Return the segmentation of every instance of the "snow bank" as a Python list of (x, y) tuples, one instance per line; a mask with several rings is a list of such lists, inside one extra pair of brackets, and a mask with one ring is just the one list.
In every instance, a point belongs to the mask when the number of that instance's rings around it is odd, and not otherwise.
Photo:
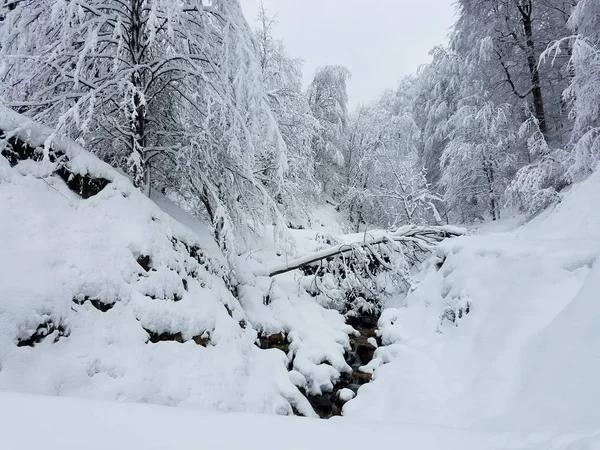
[(387, 449), (405, 447), (417, 450), (475, 450), (486, 449), (490, 450), (548, 448), (559, 450), (592, 449), (600, 446), (600, 432), (596, 429), (584, 433), (562, 436), (555, 432), (532, 434), (478, 432), (450, 428), (388, 423), (359, 423), (346, 420), (323, 421), (299, 418), (288, 418), (242, 414), (204, 414), (193, 411), (149, 405), (124, 404), (71, 399), (0, 393), (0, 447), (4, 450), (16, 450), (42, 448), (50, 450), (95, 450), (118, 449), (137, 450), (192, 449), (229, 450), (233, 449), (256, 450), (311, 450), (317, 448), (336, 450), (355, 448)]
[(600, 238), (600, 215), (597, 201), (600, 190), (600, 171), (596, 171), (584, 181), (573, 186), (564, 194), (560, 203), (541, 214), (520, 230), (520, 234), (530, 236), (542, 236), (550, 238), (583, 239), (592, 238), (596, 239)]
[(344, 372), (349, 373), (353, 372), (344, 357), (344, 353), (350, 349), (349, 335), (354, 334), (354, 329), (345, 323), (344, 316), (335, 310), (326, 309), (310, 296), (302, 284), (303, 276), (293, 273), (283, 274), (273, 278), (254, 274), (265, 272), (265, 263), (281, 259), (271, 250), (264, 250), (260, 254), (243, 260), (249, 272), (239, 290), (241, 304), (248, 317), (249, 322), (263, 335), (284, 334), (289, 342), (289, 350), (287, 355), (295, 384), (310, 394), (315, 395), (331, 391)]
[[(273, 279), (254, 275), (266, 263), (284, 258), (273, 244), (264, 251), (225, 259), (206, 227), (160, 194), (151, 201), (131, 185), (129, 180), (69, 140), (53, 135), (51, 130), (9, 110), (0, 108), (0, 127), (33, 147), (45, 145), (63, 155), (69, 172), (105, 178), (110, 184), (86, 200), (70, 190), (61, 177), (54, 175), (60, 162), (48, 157), (20, 161), (13, 168), (5, 157), (0, 157), (0, 270), (0, 389), (43, 394), (174, 405), (216, 410), (316, 415), (301, 391), (313, 395), (332, 390), (342, 373), (351, 371), (344, 358), (353, 330), (339, 313), (322, 307), (300, 285), (295, 275)], [(320, 226), (324, 231), (296, 230), (294, 235), (300, 247), (326, 245), (329, 228)], [(287, 354), (278, 349), (264, 350), (257, 347), (257, 338), (282, 333), (287, 341)], [(233, 270), (239, 286), (228, 286)]]
[[(292, 414), (292, 406), (309, 416), (313, 410), (289, 378), (286, 356), (277, 350), (264, 351), (255, 346), (257, 332), (249, 325), (245, 312), (224, 281), (229, 270), (215, 246), (206, 245), (206, 231), (201, 237), (176, 221), (133, 187), (127, 179), (70, 141), (57, 138), (51, 141), (52, 148), (66, 153), (70, 171), (104, 177), (111, 182), (95, 196), (85, 200), (68, 189), (64, 181), (54, 174), (56, 162), (24, 160), (12, 168), (4, 156), (0, 160), (0, 390), (187, 406), (195, 408)], [(0, 127), (16, 127), (15, 134), (33, 146), (44, 144), (51, 131), (10, 112), (1, 111)]]
[(596, 406), (600, 393), (600, 332), (600, 313), (598, 301), (600, 270), (597, 261), (600, 250), (600, 215), (592, 203), (600, 191), (600, 174), (596, 174), (570, 192), (555, 210), (514, 231), (463, 237), (443, 242), (437, 252), (444, 263), (439, 269), (433, 260), (401, 307), (384, 311), (379, 324), (384, 346), (377, 349), (374, 360), (363, 369), (374, 372), (374, 382), (359, 389), (357, 397), (344, 406), (344, 415), (354, 419), (404, 421), (475, 428), (524, 430), (557, 429), (583, 429), (600, 424), (600, 409)]

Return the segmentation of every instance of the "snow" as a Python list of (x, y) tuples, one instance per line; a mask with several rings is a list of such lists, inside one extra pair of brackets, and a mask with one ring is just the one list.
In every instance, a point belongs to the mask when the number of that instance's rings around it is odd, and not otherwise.
[[(286, 257), (267, 241), (264, 251), (225, 258), (205, 225), (157, 192), (151, 201), (132, 186), (129, 180), (69, 140), (55, 139), (51, 146), (67, 153), (69, 169), (104, 177), (112, 182), (98, 194), (85, 200), (70, 191), (62, 180), (53, 174), (56, 163), (26, 160), (11, 168), (6, 158), (0, 158), (0, 210), (7, 215), (0, 222), (1, 247), (0, 268), (2, 275), (0, 301), (0, 389), (50, 395), (88, 397), (99, 399), (150, 403), (210, 410), (292, 414), (292, 408), (309, 417), (315, 414), (298, 387), (315, 394), (330, 390), (343, 373), (351, 370), (344, 358), (353, 330), (337, 311), (327, 310), (301, 288), (295, 275), (273, 279), (252, 273), (265, 261), (273, 262)], [(20, 127), (14, 133), (32, 145), (43, 145), (51, 131), (9, 113), (0, 116), (0, 126)], [(262, 350), (255, 346), (258, 334), (268, 335), (284, 332), (290, 344), (287, 356), (280, 350)], [(19, 341), (28, 338), (47, 320), (66, 330), (55, 332), (33, 347), (16, 347)], [(240, 282), (238, 300), (222, 280), (232, 273)], [(184, 341), (150, 343), (147, 331)], [(149, 257), (150, 271), (146, 271), (136, 260), (141, 257)], [(91, 300), (112, 306), (107, 312), (98, 311)], [(186, 248), (197, 247), (202, 254), (198, 261)], [(316, 239), (305, 238), (305, 245), (323, 245)], [(206, 348), (194, 343), (193, 338), (206, 341)], [(268, 305), (263, 299), (269, 293)]]
[[(343, 354), (350, 348), (349, 335), (354, 334), (354, 329), (345, 323), (343, 316), (337, 311), (324, 308), (302, 287), (301, 282), (305, 277), (292, 273), (288, 273), (272, 278), (265, 275), (264, 265), (284, 259), (285, 255), (278, 256), (273, 249), (264, 249), (260, 254), (242, 255), (237, 266), (245, 265), (250, 271), (244, 277), (245, 283), (239, 288), (240, 302), (251, 324), (262, 333), (267, 335), (285, 333), (290, 344), (288, 358), (295, 373), (296, 386), (307, 388), (307, 392), (314, 394), (331, 391), (343, 372), (352, 372), (346, 362)], [(269, 298), (265, 302), (265, 293)]]
[(350, 400), (355, 397), (355, 393), (351, 390), (347, 388), (344, 388), (337, 392), (338, 396), (342, 401), (346, 402)]
[[(70, 168), (78, 164), (89, 173), (105, 176), (112, 182), (94, 197), (84, 200), (70, 191), (62, 180), (52, 175), (53, 163), (25, 161), (11, 169), (6, 158), (0, 158), (0, 228), (1, 244), (0, 271), (2, 278), (0, 292), (0, 389), (20, 392), (185, 406), (201, 409), (292, 414), (292, 406), (308, 415), (312, 413), (311, 407), (291, 381), (287, 371), (287, 358), (279, 350), (263, 351), (254, 346), (257, 334), (252, 327), (241, 327), (247, 316), (224, 282), (222, 277), (229, 272), (215, 244), (207, 244), (208, 231), (191, 230), (178, 222), (135, 189), (127, 179), (71, 142), (53, 141), (52, 148), (68, 150)], [(56, 331), (34, 347), (16, 347), (18, 342), (31, 336), (39, 325), (47, 321), (62, 327), (68, 336)], [(184, 344), (173, 342), (149, 343), (146, 329), (156, 333), (180, 334)], [(201, 261), (192, 257), (183, 245), (198, 246), (204, 254)], [(33, 128), (30, 142), (41, 143), (46, 130)], [(100, 312), (87, 298), (114, 306), (108, 312)], [(147, 272), (135, 260), (146, 255), (150, 257), (151, 270)], [(190, 341), (194, 336), (210, 337), (205, 348)]]
[(374, 373), (374, 381), (360, 388), (357, 397), (344, 406), (344, 415), (354, 420), (413, 422), (474, 429), (546, 430), (550, 429), (579, 430), (600, 425), (600, 410), (597, 406), (600, 387), (594, 380), (600, 379), (600, 313), (597, 299), (600, 286), (600, 265), (597, 261), (600, 254), (600, 216), (593, 202), (599, 192), (600, 174), (595, 174), (565, 195), (561, 204), (523, 226), (506, 232), (494, 226), (473, 235), (445, 241), (438, 247), (437, 256), (445, 260), (439, 271), (432, 262), (420, 275), (419, 283), (397, 307), (384, 310), (378, 325), (384, 346), (377, 348), (373, 361), (362, 369)]
[(596, 429), (567, 435), (551, 432), (540, 434), (524, 434), (509, 432), (496, 433), (396, 423), (360, 423), (344, 419), (327, 421), (311, 419), (241, 414), (211, 414), (177, 408), (65, 398), (44, 397), (0, 392), (0, 442), (4, 450), (17, 450), (43, 448), (49, 450), (95, 450), (118, 449), (136, 450), (195, 449), (227, 450), (234, 449), (257, 450), (305, 450), (319, 448), (334, 450), (353, 448), (396, 448), (400, 446), (418, 450), (433, 450), (442, 448), (450, 450), (479, 450), (483, 448), (491, 450), (544, 448), (572, 450), (597, 448), (600, 444), (600, 432)]
[[(71, 192), (60, 178), (53, 176), (54, 163), (25, 161), (12, 168), (4, 157), (0, 162), (0, 449), (39, 448), (199, 448), (309, 448), (390, 447), (468, 449), (600, 449), (600, 352), (600, 262), (600, 217), (595, 200), (600, 189), (600, 172), (571, 188), (559, 205), (521, 226), (522, 217), (480, 227), (464, 237), (443, 241), (415, 279), (417, 283), (405, 297), (394, 299), (381, 315), (378, 332), (382, 346), (370, 337), (376, 357), (360, 370), (373, 374), (373, 382), (362, 386), (356, 396), (348, 389), (339, 390), (344, 416), (327, 421), (254, 415), (248, 413), (291, 414), (294, 409), (310, 417), (315, 414), (298, 387), (313, 395), (330, 391), (343, 373), (351, 370), (344, 358), (354, 331), (339, 312), (322, 307), (304, 288), (308, 278), (293, 272), (270, 278), (265, 270), (361, 236), (344, 235), (332, 208), (324, 208), (317, 229), (289, 231), (297, 250), (286, 254), (266, 238), (260, 248), (225, 259), (205, 226), (159, 193), (150, 201), (130, 185), (129, 180), (69, 141), (53, 141), (53, 148), (68, 149), (69, 169), (107, 178), (112, 183), (86, 201)], [(255, 345), (259, 335), (285, 334), (288, 351), (262, 350)], [(33, 347), (16, 347), (47, 320), (60, 327)], [(182, 342), (150, 342), (146, 329), (156, 334), (179, 334)], [(18, 135), (37, 145), (45, 142), (48, 130), (34, 128), (34, 133)], [(223, 279), (232, 272), (241, 283), (235, 297)], [(24, 124), (13, 117), (0, 114), (0, 126)], [(150, 271), (146, 271), (136, 260), (149, 255)], [(113, 306), (102, 313), (90, 300)], [(203, 252), (199, 261), (190, 254), (191, 245)], [(207, 346), (197, 345), (192, 338), (205, 338)]]

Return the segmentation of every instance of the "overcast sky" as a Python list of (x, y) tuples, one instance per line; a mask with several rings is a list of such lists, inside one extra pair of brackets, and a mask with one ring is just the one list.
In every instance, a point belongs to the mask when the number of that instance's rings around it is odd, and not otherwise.
[[(301, 58), (305, 61), (304, 74), (306, 85), (310, 80), (316, 68), (328, 64), (340, 64), (348, 67), (353, 74), (348, 87), (351, 108), (376, 99), (383, 90), (394, 87), (403, 76), (415, 73), (419, 65), (430, 61), (429, 51), (433, 46), (447, 42), (447, 35), (454, 20), (453, 0), (263, 0), (269, 15), (277, 14), (278, 24), (274, 34), (283, 40), (290, 56)], [(260, 0), (240, 0), (249, 23), (254, 27)]]

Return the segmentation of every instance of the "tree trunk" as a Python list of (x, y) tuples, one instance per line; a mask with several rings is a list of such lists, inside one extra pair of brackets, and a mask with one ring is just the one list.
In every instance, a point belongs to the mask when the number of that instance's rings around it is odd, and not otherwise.
[[(131, 82), (135, 91), (133, 95), (133, 106), (130, 120), (132, 153), (138, 155), (139, 163), (134, 169), (134, 185), (137, 187), (143, 187), (148, 196), (150, 191), (149, 186), (150, 180), (146, 173), (148, 169), (149, 164), (146, 160), (145, 150), (146, 146), (145, 137), (146, 109), (145, 100), (142, 93), (144, 89), (144, 81), (142, 73), (135, 71), (131, 77)], [(131, 0), (131, 22), (129, 47), (133, 66), (138, 66), (141, 62), (144, 47), (143, 38), (143, 0)]]
[(484, 163), (484, 171), (488, 184), (489, 195), (490, 209), (491, 216), (493, 221), (499, 220), (500, 216), (497, 201), (495, 197), (495, 189), (494, 185), (495, 177), (494, 170), (490, 163)]
[(271, 269), (265, 274), (271, 277), (310, 265), (322, 260), (353, 251), (362, 247), (372, 248), (378, 244), (391, 241), (417, 244), (419, 246), (424, 249), (434, 250), (436, 244), (447, 238), (460, 236), (465, 233), (464, 229), (448, 226), (418, 226), (408, 225), (399, 228), (395, 231), (389, 232), (385, 230), (376, 230), (364, 235), (363, 240), (347, 244), (336, 245), (329, 248), (300, 257), (285, 264)]
[(527, 53), (527, 63), (530, 74), (532, 86), (532, 92), (534, 114), (538, 122), (539, 129), (545, 137), (547, 134), (547, 126), (544, 107), (540, 76), (537, 64), (538, 60), (535, 49), (535, 43), (533, 33), (533, 18), (532, 16), (533, 4), (532, 0), (526, 0), (518, 7), (522, 17), (522, 22), (524, 29), (526, 39)]

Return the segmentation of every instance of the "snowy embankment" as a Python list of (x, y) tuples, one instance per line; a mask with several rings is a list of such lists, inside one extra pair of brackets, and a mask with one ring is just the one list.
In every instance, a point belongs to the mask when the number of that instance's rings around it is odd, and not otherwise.
[(600, 289), (600, 215), (595, 204), (600, 190), (600, 172), (567, 193), (561, 204), (526, 225), (509, 232), (480, 234), (444, 241), (437, 252), (445, 261), (439, 270), (433, 265), (422, 273), (419, 284), (400, 307), (385, 310), (379, 322), (384, 346), (378, 349), (367, 369), (374, 370), (374, 382), (359, 389), (357, 398), (345, 405), (344, 415), (356, 420), (387, 420), (416, 422), (473, 429), (549, 430), (567, 431), (600, 427)]
[[(0, 449), (46, 448), (49, 442), (63, 450), (86, 448), (248, 448), (347, 448), (403, 446), (422, 449), (532, 449), (600, 449), (600, 304), (597, 299), (600, 291), (600, 216), (594, 203), (600, 188), (600, 172), (572, 189), (558, 207), (520, 228), (501, 233), (488, 231), (443, 242), (406, 299), (385, 309), (379, 323), (382, 345), (364, 369), (374, 373), (374, 381), (359, 388), (357, 397), (344, 406), (344, 418), (329, 421), (214, 413), (218, 411), (315, 415), (306, 397), (330, 390), (351, 368), (344, 358), (353, 331), (337, 311), (326, 309), (307, 293), (303, 274), (286, 273), (274, 279), (264, 275), (265, 268), (287, 262), (270, 243), (233, 261), (225, 259), (205, 228), (163, 197), (153, 202), (134, 189), (127, 179), (70, 141), (57, 141), (52, 145), (67, 157), (0, 157)], [(319, 251), (337, 240), (323, 227), (319, 230), (294, 230), (293, 235), (303, 253)], [(49, 130), (36, 126), (33, 133), (17, 134), (33, 146), (42, 145)], [(261, 339), (276, 335), (284, 336), (280, 349), (260, 350)], [(0, 116), (0, 127), (22, 127), (19, 116)], [(103, 179), (83, 197), (81, 185)], [(177, 406), (181, 409), (135, 404), (130, 402)]]
[[(3, 108), (0, 125), (32, 148), (14, 147), (23, 154), (9, 152), (0, 157), (0, 385), (1, 390), (195, 407), (199, 409), (292, 414), (293, 408), (307, 416), (315, 413), (288, 374), (288, 358), (280, 350), (261, 350), (256, 346), (258, 325), (253, 324), (235, 295), (235, 286), (229, 286), (230, 267), (204, 227), (186, 228), (142, 195), (125, 177), (66, 139), (52, 141), (52, 151), (45, 159), (32, 149), (42, 145), (51, 131)], [(66, 183), (82, 179), (104, 180), (84, 198)], [(340, 329), (346, 327), (341, 317), (335, 322)]]

